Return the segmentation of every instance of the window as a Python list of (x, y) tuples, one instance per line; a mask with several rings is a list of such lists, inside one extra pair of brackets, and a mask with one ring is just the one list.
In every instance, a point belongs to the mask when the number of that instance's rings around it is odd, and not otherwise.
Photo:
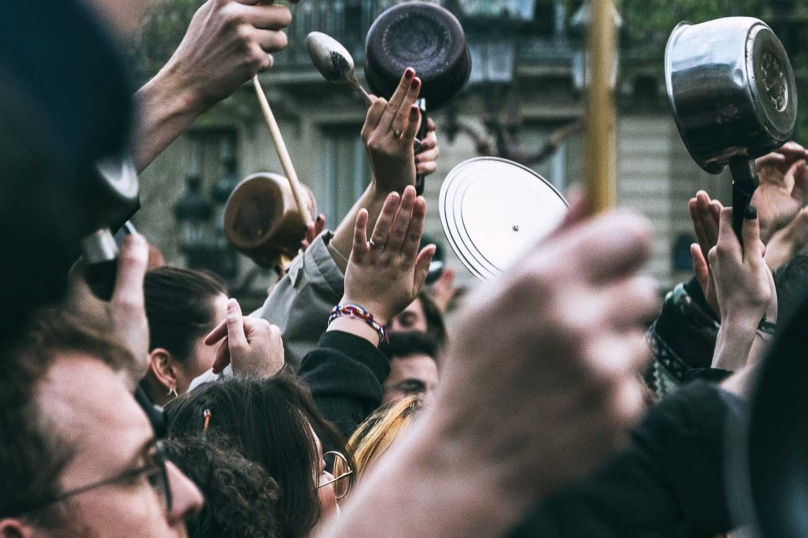
[(371, 170), (360, 135), (361, 125), (349, 125), (347, 126), (324, 127), (325, 143), (324, 162), (325, 180), (325, 198), (322, 202), (322, 211), (326, 216), (327, 221), (333, 229), (341, 221), (364, 191), (371, 180)]

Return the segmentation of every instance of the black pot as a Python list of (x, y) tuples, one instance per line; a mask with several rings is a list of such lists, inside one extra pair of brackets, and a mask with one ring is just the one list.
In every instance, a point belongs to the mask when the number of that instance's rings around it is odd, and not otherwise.
[(412, 67), (422, 82), (420, 97), (426, 100), (428, 109), (432, 111), (445, 106), (461, 93), (467, 84), (471, 73), (471, 58), (462, 26), (455, 16), (447, 10), (437, 5), (424, 2), (407, 2), (390, 8), (380, 15), (369, 30), (366, 42), (365, 76), (373, 94), (389, 99), (397, 87), (406, 68)]

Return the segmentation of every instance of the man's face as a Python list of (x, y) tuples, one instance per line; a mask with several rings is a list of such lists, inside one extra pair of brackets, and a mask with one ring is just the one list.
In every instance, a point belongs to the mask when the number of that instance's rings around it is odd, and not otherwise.
[(421, 398), (426, 399), (434, 392), (438, 383), (438, 371), (436, 361), (427, 354), (414, 354), (395, 358), (390, 362), (391, 371), (383, 386), (384, 393), (383, 404), (394, 404), (411, 395), (417, 395)]
[[(145, 414), (128, 391), (120, 377), (98, 359), (76, 354), (64, 354), (56, 361), (38, 390), (39, 407), (47, 429), (58, 435), (60, 446), (71, 447), (70, 459), (60, 477), (60, 491), (67, 492), (117, 476), (148, 465), (156, 449), (152, 428)], [(63, 527), (44, 534), (48, 536), (71, 536), (77, 538), (168, 538), (187, 536), (184, 520), (202, 507), (202, 498), (197, 488), (169, 462), (167, 474), (174, 504), (171, 512), (166, 512), (164, 500), (144, 473), (134, 478), (105, 485), (76, 495), (63, 502), (66, 521)]]
[(428, 327), (424, 310), (422, 305), (420, 299), (415, 299), (406, 309), (396, 316), (392, 320), (388, 327), (391, 332), (401, 332), (412, 331), (426, 333), (428, 332)]

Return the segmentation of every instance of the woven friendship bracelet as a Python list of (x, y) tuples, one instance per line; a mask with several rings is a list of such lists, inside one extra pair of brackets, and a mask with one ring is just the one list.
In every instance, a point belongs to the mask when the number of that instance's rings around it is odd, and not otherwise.
[(328, 321), (328, 326), (336, 319), (340, 317), (348, 317), (352, 319), (357, 319), (363, 321), (377, 332), (379, 336), (379, 341), (389, 342), (386, 328), (382, 325), (376, 322), (372, 314), (360, 306), (353, 304), (336, 305), (331, 311)]

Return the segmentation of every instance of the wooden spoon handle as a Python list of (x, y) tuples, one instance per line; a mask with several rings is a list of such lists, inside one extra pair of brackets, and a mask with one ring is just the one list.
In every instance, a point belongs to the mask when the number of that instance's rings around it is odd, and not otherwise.
[(289, 154), (278, 125), (259, 80), (256, 74), (252, 80), (266, 123), (273, 141), (286, 176), (288, 180), (297, 206), (306, 226), (313, 225), (313, 220), (304, 201), (305, 200), (304, 193), (297, 176)]

